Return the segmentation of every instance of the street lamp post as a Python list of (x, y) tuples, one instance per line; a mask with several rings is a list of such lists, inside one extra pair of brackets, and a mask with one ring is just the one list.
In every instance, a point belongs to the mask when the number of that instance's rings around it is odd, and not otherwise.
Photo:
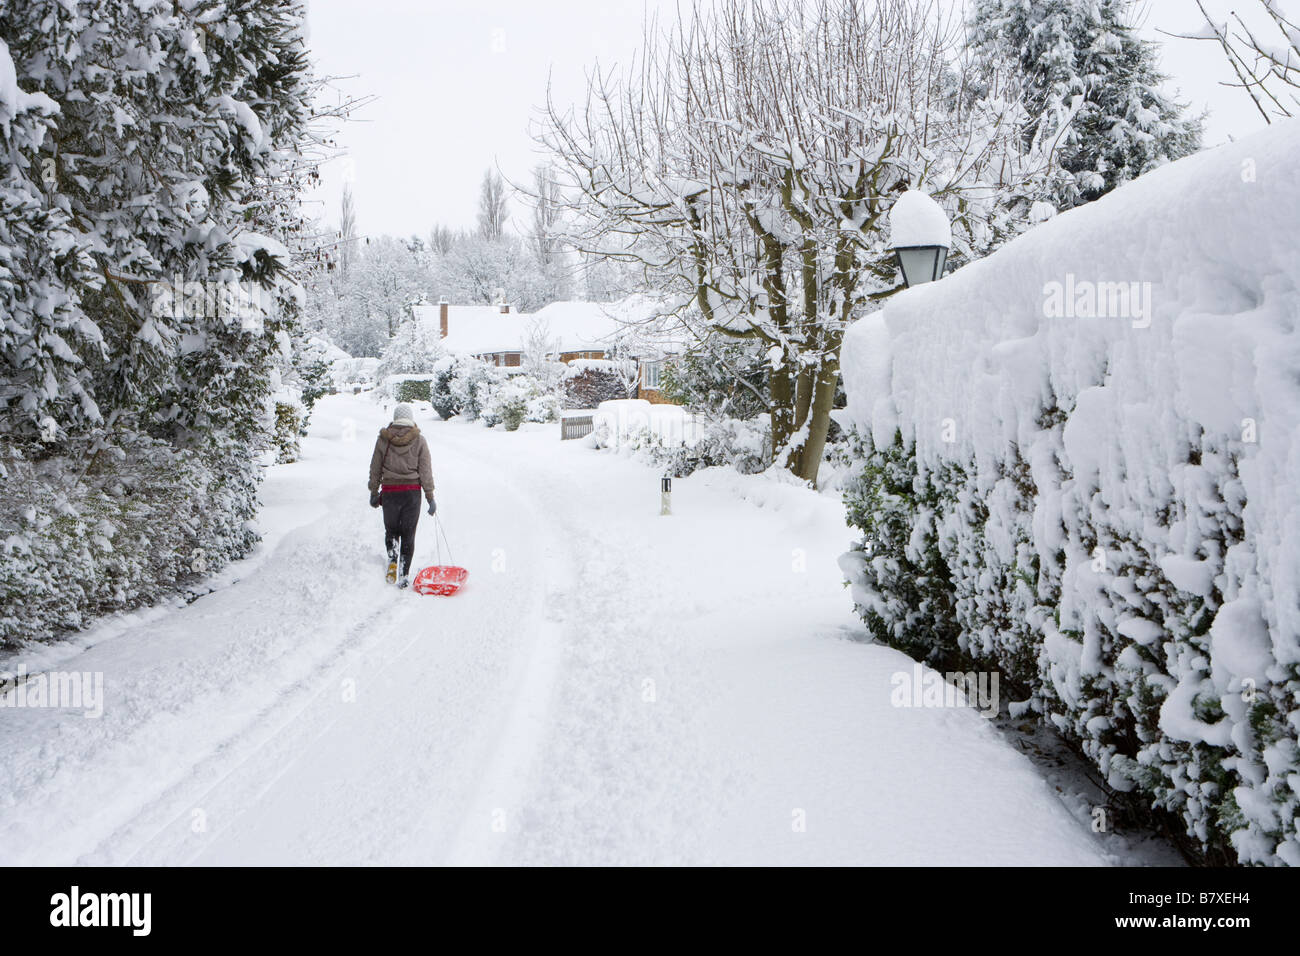
[(919, 190), (906, 190), (896, 201), (890, 213), (891, 248), (894, 252), (905, 286), (910, 287), (939, 279), (943, 273), (952, 241), (950, 223), (941, 206), (930, 196)]

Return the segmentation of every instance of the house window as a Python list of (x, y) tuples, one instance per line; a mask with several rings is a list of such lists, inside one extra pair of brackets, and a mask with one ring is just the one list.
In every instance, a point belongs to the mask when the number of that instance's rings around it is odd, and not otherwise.
[(644, 383), (644, 388), (651, 390), (658, 390), (662, 387), (661, 385), (663, 362), (648, 362), (645, 364)]

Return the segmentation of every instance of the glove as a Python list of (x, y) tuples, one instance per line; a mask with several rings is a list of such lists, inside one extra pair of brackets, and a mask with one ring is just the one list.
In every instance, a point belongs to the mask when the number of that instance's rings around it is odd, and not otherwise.
[(434, 515), (436, 512), (436, 502), (432, 497), (428, 501), (428, 506), (427, 513), (430, 515)]
[(373, 492), (370, 496), (370, 506), (373, 508), (377, 508), (381, 506), (381, 492)]

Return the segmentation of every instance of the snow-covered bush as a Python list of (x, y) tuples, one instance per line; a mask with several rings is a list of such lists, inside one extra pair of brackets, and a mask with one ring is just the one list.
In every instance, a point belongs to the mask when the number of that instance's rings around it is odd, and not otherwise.
[(554, 423), (559, 421), (562, 408), (562, 401), (556, 394), (548, 392), (533, 395), (528, 400), (525, 421), (540, 423)]
[(325, 395), (335, 393), (337, 389), (334, 373), (334, 362), (351, 359), (343, 351), (320, 337), (307, 337), (293, 355), (295, 366), (294, 370), (302, 401), (309, 414), (317, 399)]
[(529, 390), (520, 382), (511, 381), (501, 386), (492, 397), (490, 416), (494, 422), (499, 420), (507, 431), (517, 431), (528, 415)]
[(495, 425), (499, 418), (492, 404), (494, 394), (507, 381), (507, 373), (502, 369), (492, 366), (471, 357), (457, 359), (448, 386), (451, 400), (458, 409), (457, 413), (474, 422), (482, 418), (489, 427)]
[(445, 420), (459, 414), (471, 421), (479, 421), (489, 427), (504, 422), (509, 430), (516, 430), (522, 422), (553, 422), (559, 420), (560, 398), (546, 388), (546, 384), (527, 375), (490, 365), (471, 356), (447, 356), (438, 362), (431, 377), (429, 399), (440, 416)]
[(653, 403), (641, 399), (603, 401), (593, 414), (593, 430), (588, 443), (597, 448), (603, 448), (643, 450), (655, 446), (674, 448), (694, 445), (698, 439), (700, 425), (687, 410), (679, 406)]
[(616, 361), (581, 359), (570, 363), (561, 385), (565, 409), (594, 409), (603, 402), (629, 398), (624, 376)]
[(668, 401), (686, 406), (694, 412), (712, 420), (729, 419), (747, 420), (767, 413), (770, 402), (770, 364), (761, 345), (746, 341), (735, 341), (716, 334), (681, 354), (670, 357), (663, 364), (662, 393)]
[(0, 494), (0, 646), (50, 637), (86, 626), (98, 616), (156, 601), (177, 587), (193, 583), (245, 553), (257, 540), (251, 528), (255, 490), (214, 471), (204, 457), (177, 451), (167, 443), (135, 435), (104, 451), (114, 466), (111, 472), (83, 463), (79, 481), (70, 481), (63, 460), (9, 459), (4, 477), (8, 487), (29, 489), (25, 495)]
[(293, 395), (285, 395), (277, 398), (275, 402), (275, 426), (272, 438), (272, 444), (276, 452), (276, 463), (285, 464), (298, 461), (300, 457), (300, 448), (299, 439), (305, 428), (307, 417), (307, 408)]
[(648, 427), (635, 430), (627, 436), (623, 448), (641, 453), (667, 473), (677, 477), (684, 477), (703, 467), (729, 467), (743, 474), (756, 474), (766, 469), (770, 463), (770, 435), (764, 422), (725, 419), (720, 421), (710, 422), (689, 430), (689, 440), (672, 440)]
[(561, 402), (558, 396), (547, 390), (546, 383), (522, 374), (517, 374), (509, 377), (487, 392), (487, 405), (483, 414), (484, 421), (490, 426), (502, 422), (508, 431), (515, 431), (524, 422), (552, 423), (559, 420)]
[(391, 376), (385, 383), (387, 389), (394, 401), (399, 403), (420, 401), (431, 402), (434, 376)]
[(318, 399), (335, 391), (332, 381), (329, 362), (319, 359), (310, 359), (304, 364), (300, 373), (301, 392), (302, 400), (306, 409), (310, 411)]
[(932, 663), (999, 670), (1020, 695), (1012, 713), (1036, 713), (1078, 745), (1116, 792), (1181, 817), (1188, 834), (1211, 860), (1299, 865), (1300, 683), (1300, 382), (1294, 372), (1300, 348), (1300, 263), (1293, 254), (1300, 241), (1300, 127), (1293, 123), (1165, 167), (1052, 221), (943, 280), (906, 292), (849, 330), (844, 351), (848, 422), (860, 436), (858, 474), (846, 492), (850, 519), (865, 536), (841, 561), (857, 606), (875, 636)]
[(430, 390), (430, 401), (438, 415), (444, 420), (454, 417), (460, 410), (460, 403), (452, 391), (451, 384), (457, 373), (460, 359), (456, 356), (447, 355), (435, 364)]

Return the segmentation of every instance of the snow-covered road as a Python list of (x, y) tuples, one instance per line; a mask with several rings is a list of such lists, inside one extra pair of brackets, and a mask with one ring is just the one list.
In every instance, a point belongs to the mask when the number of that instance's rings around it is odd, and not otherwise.
[[(1022, 756), (971, 709), (893, 708), (890, 676), (912, 668), (903, 654), (863, 642), (835, 561), (852, 536), (832, 498), (765, 480), (709, 472), (675, 482), (673, 517), (659, 517), (659, 476), (638, 462), (558, 440), (558, 426), (529, 426), (517, 433), (420, 418), (432, 446), (441, 518), (470, 583), (456, 598), (423, 597), (384, 585), (380, 518), (367, 506), (364, 479), (373, 436), (386, 417), (369, 399), (347, 396), (321, 401), (300, 463), (273, 468), (264, 489), (266, 540), (258, 554), (223, 576), (230, 583), (187, 606), (153, 609), (106, 623), (64, 649), (28, 658), (62, 670), (104, 674), (104, 714), (32, 708), (0, 710), (0, 862), (8, 864), (538, 863), (1101, 864), (1118, 862)], [(432, 521), (422, 520), (416, 565), (434, 563)]]

